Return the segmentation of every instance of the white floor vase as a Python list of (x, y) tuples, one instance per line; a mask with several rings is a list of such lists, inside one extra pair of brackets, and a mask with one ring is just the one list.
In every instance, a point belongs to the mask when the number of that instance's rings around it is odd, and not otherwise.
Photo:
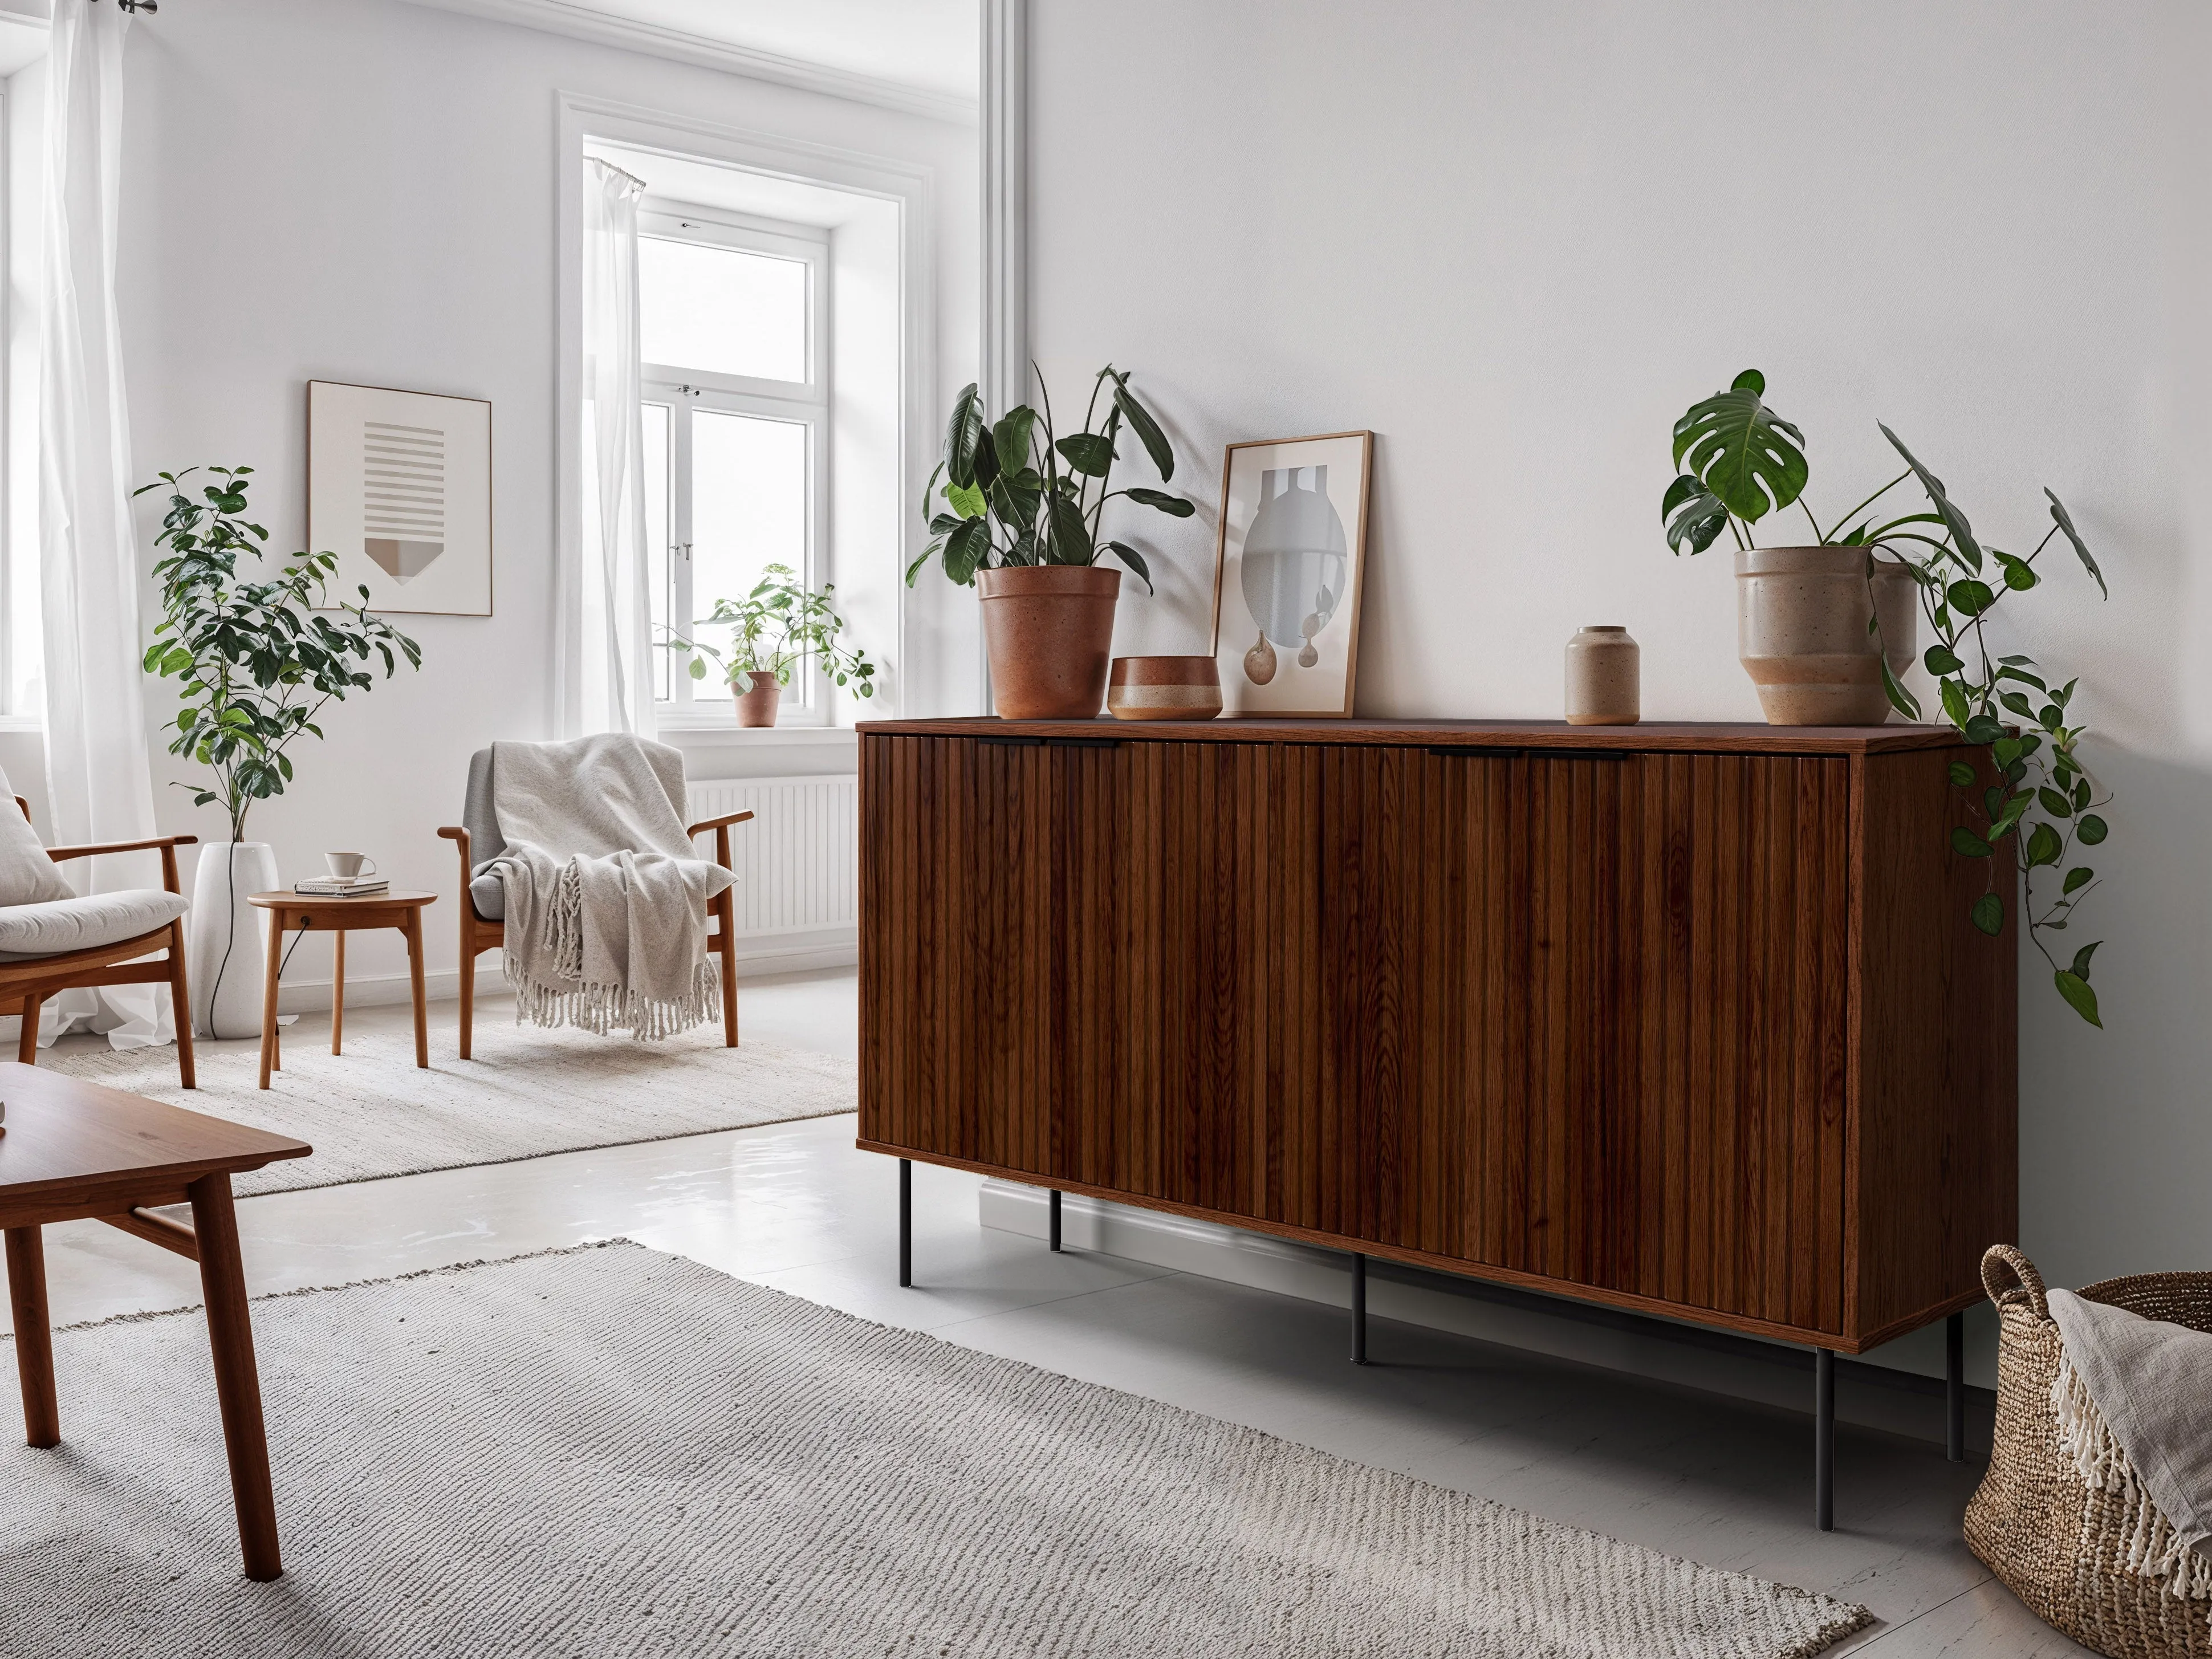
[(281, 883), (272, 848), (268, 843), (211, 842), (201, 847), (188, 925), (188, 959), (194, 1032), (203, 1038), (258, 1036), (261, 1029), (266, 914), (248, 903), (248, 895), (277, 890)]

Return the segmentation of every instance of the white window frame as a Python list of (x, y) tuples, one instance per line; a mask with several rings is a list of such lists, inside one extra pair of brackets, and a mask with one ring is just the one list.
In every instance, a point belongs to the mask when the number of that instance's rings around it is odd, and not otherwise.
[[(807, 266), (806, 377), (791, 381), (717, 373), (684, 365), (649, 362), (642, 364), (643, 402), (669, 409), (669, 538), (655, 608), (684, 633), (680, 617), (699, 617), (715, 596), (694, 592), (691, 461), (694, 413), (700, 409), (792, 422), (806, 429), (806, 520), (800, 580), (811, 591), (828, 580), (823, 553), (830, 539), (830, 246), (827, 230), (649, 198), (640, 205), (640, 236), (724, 247), (797, 261)], [(712, 671), (705, 680), (693, 680), (673, 653), (663, 653), (661, 715), (678, 724), (694, 708), (720, 723), (730, 690)], [(829, 677), (818, 661), (783, 692), (781, 718), (802, 725), (827, 725), (830, 716)]]

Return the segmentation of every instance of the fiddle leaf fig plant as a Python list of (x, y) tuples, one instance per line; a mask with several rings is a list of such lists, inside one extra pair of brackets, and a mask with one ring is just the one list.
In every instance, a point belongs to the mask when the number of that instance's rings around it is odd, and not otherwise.
[[(1729, 531), (1741, 550), (1756, 546), (1754, 526), (1770, 514), (1797, 506), (1813, 532), (1812, 544), (1866, 547), (1870, 585), (1877, 550), (1901, 563), (1911, 576), (1934, 639), (1922, 661), (1936, 683), (1942, 716), (1969, 744), (1987, 750), (1986, 770), (1960, 760), (1948, 771), (1963, 819), (1950, 833), (1954, 854), (1985, 863), (1988, 884), (1968, 909), (1972, 925), (1992, 938), (2002, 933), (2011, 894), (2000, 890), (1996, 852), (2008, 836), (2014, 842), (2019, 914), (2062, 999), (2087, 1023), (2102, 1026), (2090, 965), (2100, 940), (2067, 952), (2053, 936), (2069, 932), (2101, 877), (2078, 854), (2106, 841), (2108, 796), (2087, 769), (2077, 748), (2087, 731), (2072, 708), (2079, 680), (2057, 681), (2026, 653), (1992, 652), (1989, 620), (2003, 600), (2041, 585), (2038, 560), (2062, 538), (2104, 595), (2109, 592), (2100, 568), (2061, 500), (2045, 489), (2051, 526), (2029, 553), (2017, 556), (1983, 542), (1944, 487), (1886, 424), (1879, 427), (1905, 468), (1824, 529), (1803, 497), (1810, 478), (1802, 433), (1765, 403), (1765, 376), (1747, 369), (1726, 389), (1694, 404), (1674, 423), (1672, 456), (1677, 474), (1662, 496), (1662, 518), (1671, 550), (1697, 555)], [(1877, 523), (1869, 509), (1909, 480), (1918, 483), (1929, 507)], [(1881, 676), (1891, 704), (1909, 720), (1923, 719), (1919, 702), (1882, 663)]]
[[(1155, 418), (1128, 386), (1130, 374), (1108, 366), (1097, 373), (1081, 432), (1056, 438), (1048, 392), (1033, 364), (1042, 412), (1024, 404), (991, 422), (973, 382), (955, 398), (940, 459), (923, 492), (922, 510), (931, 538), (906, 573), (909, 586), (933, 556), (953, 581), (971, 586), (978, 569), (1039, 565), (1090, 566), (1109, 552), (1152, 588), (1143, 556), (1122, 540), (1104, 538), (1103, 520), (1106, 502), (1120, 497), (1175, 518), (1188, 518), (1195, 509), (1187, 499), (1148, 487), (1109, 488), (1121, 434), (1133, 433), (1164, 483), (1173, 478), (1176, 452)], [(1102, 397), (1106, 405), (1103, 423), (1098, 422)]]
[(157, 544), (169, 551), (153, 568), (161, 586), (163, 617), (143, 659), (144, 672), (183, 681), (169, 750), (211, 769), (213, 786), (193, 786), (195, 805), (218, 804), (228, 817), (232, 841), (240, 842), (252, 802), (281, 794), (295, 775), (289, 747), (304, 735), (324, 737), (316, 718), (327, 702), (373, 687), (372, 661), (380, 659), (387, 680), (401, 660), (419, 670), (422, 655), (417, 643), (365, 609), (369, 589), (359, 586), (360, 603), (329, 598), (326, 589), (337, 565), (335, 553), (298, 553), (269, 580), (240, 580), (240, 557), (265, 558), (266, 529), (246, 520), (249, 467), (215, 467), (195, 496), (185, 482), (198, 468), (163, 473), (134, 495), (165, 489), (171, 493)]
[(877, 667), (861, 651), (840, 648), (837, 642), (845, 624), (833, 605), (834, 584), (825, 583), (817, 593), (805, 587), (790, 567), (779, 563), (766, 567), (760, 580), (744, 600), (717, 599), (711, 614), (697, 622), (730, 626), (732, 631), (726, 648), (671, 633), (663, 647), (689, 658), (688, 673), (696, 680), (708, 678), (707, 658), (715, 659), (726, 681), (734, 689), (740, 678), (755, 672), (772, 673), (780, 685), (789, 686), (793, 672), (811, 657), (818, 659), (838, 687), (850, 686), (859, 697), (872, 697)]

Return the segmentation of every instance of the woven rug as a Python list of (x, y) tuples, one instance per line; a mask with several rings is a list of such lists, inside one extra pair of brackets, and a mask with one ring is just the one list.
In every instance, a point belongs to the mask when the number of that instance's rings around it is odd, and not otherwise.
[(266, 1586), (240, 1577), (203, 1328), (197, 1312), (135, 1316), (58, 1334), (64, 1448), (0, 1448), (0, 1652), (21, 1659), (190, 1652), (204, 1659), (806, 1656), (984, 1659), (1299, 1656), (1299, 1659), (1771, 1659), (1812, 1654), (1870, 1620), (1863, 1608), (1650, 1552), (1139, 1397), (855, 1318), (624, 1243), (260, 1300), (254, 1305), (288, 1577)]
[(200, 1044), (196, 1091), (180, 1088), (174, 1048), (164, 1046), (118, 1052), (96, 1042), (70, 1042), (40, 1054), (41, 1066), (194, 1110), (294, 1136), (314, 1146), (314, 1156), (240, 1176), (233, 1184), (240, 1195), (300, 1189), (848, 1112), (857, 1109), (857, 1068), (851, 1060), (747, 1041), (730, 1050), (717, 1024), (656, 1042), (510, 1024), (501, 1018), (479, 1019), (471, 1060), (461, 1060), (434, 1035), (429, 1070), (416, 1066), (411, 1030), (380, 1028), (347, 1036), (342, 1056), (329, 1054), (326, 1028), (290, 1028), (270, 1091), (258, 1090), (258, 1043)]

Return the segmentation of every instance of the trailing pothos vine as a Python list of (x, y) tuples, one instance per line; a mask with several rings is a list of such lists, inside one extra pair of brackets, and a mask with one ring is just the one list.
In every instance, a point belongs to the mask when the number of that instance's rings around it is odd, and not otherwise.
[[(1997, 850), (2013, 837), (2022, 882), (2019, 908), (2030, 941), (2051, 968), (2058, 994), (2087, 1022), (2102, 1026), (2090, 968), (2100, 940), (2066, 951), (2050, 937), (2068, 932), (2100, 877), (2079, 854), (2106, 842), (2108, 830), (2100, 810), (2110, 799), (2082, 763), (2077, 748), (2086, 731), (2072, 708), (2078, 680), (2056, 684), (2026, 653), (1992, 654), (1987, 624), (2003, 600), (2041, 584), (2038, 560), (2062, 537), (2103, 593), (2106, 579), (2062, 501), (2046, 488), (2051, 526), (2024, 557), (1982, 543), (1941, 483), (1885, 424), (1880, 428), (1906, 468), (1825, 529), (1801, 498), (1809, 478), (1802, 433), (1764, 403), (1765, 377), (1753, 369), (1692, 408), (1674, 424), (1673, 453), (1677, 473), (1662, 502), (1669, 544), (1677, 552), (1702, 553), (1727, 529), (1741, 549), (1756, 545), (1753, 526), (1769, 513), (1799, 506), (1818, 544), (1866, 547), (1869, 597), (1877, 550), (1898, 560), (1911, 574), (1934, 638), (1922, 661), (1937, 683), (1942, 716), (1967, 742), (1989, 750), (1988, 773), (1962, 761), (1951, 763), (1949, 776), (1967, 821), (1951, 830), (1951, 847), (1959, 856), (1984, 861), (1988, 884), (1968, 910), (1972, 925), (1994, 938), (2004, 930), (2007, 895), (1999, 890)], [(1908, 480), (1917, 480), (1931, 507), (1876, 523), (1869, 509)], [(1882, 662), (1881, 672), (1890, 702), (1908, 719), (1923, 719), (1919, 703)]]

